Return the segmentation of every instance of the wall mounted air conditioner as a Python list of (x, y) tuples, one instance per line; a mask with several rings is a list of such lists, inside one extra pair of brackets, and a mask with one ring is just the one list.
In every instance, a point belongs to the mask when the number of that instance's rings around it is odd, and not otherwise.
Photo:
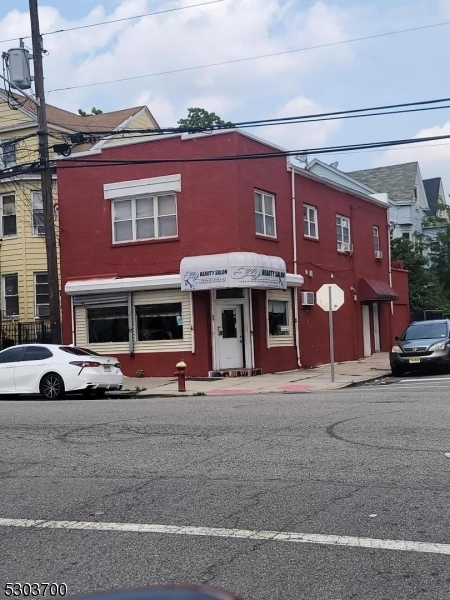
[(46, 317), (50, 316), (50, 309), (49, 305), (37, 305), (36, 310), (37, 316), (40, 317)]
[(309, 307), (314, 306), (315, 302), (315, 296), (314, 292), (306, 291), (302, 291), (301, 294), (302, 307)]
[(378, 259), (382, 259), (383, 254), (382, 251), (378, 250), (379, 251), (375, 251), (375, 258)]
[(338, 251), (344, 252), (347, 253), (352, 253), (353, 251), (353, 244), (351, 243), (345, 243), (342, 242), (338, 243)]

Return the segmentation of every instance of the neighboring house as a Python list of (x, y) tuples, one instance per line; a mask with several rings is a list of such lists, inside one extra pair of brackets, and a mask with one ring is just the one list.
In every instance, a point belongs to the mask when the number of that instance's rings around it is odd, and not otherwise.
[(430, 246), (437, 237), (437, 236), (450, 222), (450, 206), (447, 204), (442, 179), (439, 177), (424, 180), (424, 185), (430, 209), (429, 213), (423, 224), (423, 234), (429, 238), (425, 252), (429, 257), (431, 250)]
[(448, 223), (450, 220), (449, 211), (450, 207), (446, 201), (446, 198), (443, 186), (443, 182), (441, 177), (437, 177), (423, 180), (425, 190), (429, 207), (428, 217), (431, 219), (433, 218), (442, 219)]
[[(76, 166), (77, 154), (57, 164), (59, 198), (63, 325), (64, 341), (118, 357), (127, 376), (143, 370), (146, 376), (171, 375), (180, 357), (186, 361), (188, 375), (204, 376), (211, 372), (243, 375), (287, 370), (330, 362), (328, 316), (315, 302), (315, 294), (323, 284), (337, 283), (344, 293), (344, 305), (334, 314), (336, 361), (353, 360), (376, 351), (388, 351), (394, 337), (408, 324), (407, 273), (395, 270), (390, 286), (387, 215), (386, 203), (293, 166), (283, 156), (252, 160), (221, 160), (221, 157), (274, 152), (275, 146), (238, 130), (205, 134), (160, 136), (119, 146), (112, 140), (92, 157), (93, 164)], [(118, 169), (115, 161), (130, 161)]]
[[(3, 337), (8, 324), (4, 322), (12, 320), (30, 324), (19, 329), (22, 334), (15, 342), (30, 339), (35, 335), (36, 327), (31, 326), (37, 322), (44, 322), (49, 315), (48, 290), (42, 197), (39, 172), (33, 171), (33, 165), (38, 165), (38, 129), (35, 105), (21, 96), (6, 94), (5, 90), (0, 90), (0, 254), (1, 298), (1, 319), (3, 323)], [(54, 144), (66, 143), (71, 147), (94, 151), (108, 141), (107, 132), (118, 131), (124, 128), (153, 128), (158, 126), (147, 108), (142, 106), (98, 115), (85, 117), (48, 105), (47, 114), (51, 155), (52, 160), (57, 156), (52, 148)], [(58, 203), (55, 174), (54, 197), (56, 228), (59, 236), (58, 217)], [(81, 131), (97, 133), (83, 136), (74, 135)], [(116, 144), (122, 141), (115, 139)]]
[(389, 213), (392, 237), (405, 237), (413, 241), (416, 236), (423, 233), (423, 222), (429, 212), (429, 207), (423, 181), (421, 176), (418, 162), (412, 162), (403, 164), (351, 172), (346, 173), (352, 178), (378, 192), (388, 194), (390, 202)]

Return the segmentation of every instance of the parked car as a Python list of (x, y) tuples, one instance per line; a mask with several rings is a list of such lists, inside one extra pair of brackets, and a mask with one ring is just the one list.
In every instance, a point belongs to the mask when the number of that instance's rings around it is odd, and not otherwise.
[(120, 390), (123, 385), (123, 375), (118, 361), (115, 357), (102, 356), (85, 349), (69, 346), (50, 344), (27, 344), (14, 346), (0, 352), (0, 394), (39, 394), (50, 400), (56, 400), (64, 397), (66, 393), (80, 392), (89, 397), (103, 397), (108, 390)]
[(390, 363), (393, 376), (401, 376), (406, 372), (426, 366), (431, 366), (440, 367), (450, 371), (450, 320), (444, 319), (432, 320), (418, 322), (414, 322), (408, 326), (401, 336), (395, 338), (396, 343), (392, 348), (390, 354)]

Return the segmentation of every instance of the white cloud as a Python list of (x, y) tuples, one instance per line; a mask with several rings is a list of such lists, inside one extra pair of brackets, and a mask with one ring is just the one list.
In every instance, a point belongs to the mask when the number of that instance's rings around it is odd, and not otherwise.
[[(340, 121), (337, 120), (333, 121), (325, 121), (309, 123), (291, 124), (279, 126), (270, 126), (261, 128), (255, 131), (256, 134), (288, 149), (301, 149), (321, 146), (325, 144), (333, 132), (339, 128)], [(281, 107), (276, 113), (276, 117), (284, 117), (308, 115), (326, 112), (330, 110), (311, 99), (303, 96), (299, 96), (290, 100)]]
[[(226, 118), (235, 119), (245, 111), (265, 116), (262, 111), (271, 104), (277, 104), (298, 93), (303, 79), (352, 60), (352, 50), (348, 45), (276, 56), (270, 58), (193, 70), (188, 67), (227, 61), (238, 61), (243, 58), (329, 43), (349, 37), (352, 30), (348, 12), (321, 0), (312, 1), (305, 9), (292, 0), (228, 0), (225, 2), (117, 23), (101, 27), (89, 28), (44, 37), (45, 46), (49, 53), (44, 62), (47, 90), (186, 68), (186, 72), (146, 78), (115, 84), (83, 88), (51, 94), (50, 101), (69, 110), (96, 105), (108, 111), (130, 105), (130, 99), (146, 92), (152, 97), (166, 98), (182, 116), (193, 100), (214, 103), (203, 107), (216, 112), (231, 110), (236, 112)], [(156, 6), (148, 0), (123, 0), (112, 13), (99, 4), (82, 19), (71, 21), (64, 19), (56, 8), (41, 5), (41, 31), (61, 29), (154, 11)], [(13, 37), (19, 31), (25, 33), (29, 30), (29, 13), (13, 10), (0, 23), (1, 37)], [(177, 0), (168, 7), (189, 6), (193, 0)]]
[[(442, 177), (444, 182), (444, 188), (447, 194), (450, 192), (450, 140), (438, 140), (429, 143), (417, 144), (413, 146), (395, 148), (387, 151), (378, 159), (375, 166), (384, 166), (409, 162), (418, 161), (423, 178)], [(450, 120), (444, 124), (420, 130), (414, 137), (416, 138), (438, 136), (450, 135)]]

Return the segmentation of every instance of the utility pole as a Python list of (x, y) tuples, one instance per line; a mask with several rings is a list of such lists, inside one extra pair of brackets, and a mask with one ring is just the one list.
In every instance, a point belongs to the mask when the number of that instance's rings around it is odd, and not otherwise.
[(59, 286), (57, 249), (52, 192), (52, 176), (49, 159), (48, 133), (42, 60), (43, 48), (40, 31), (38, 11), (38, 0), (29, 0), (33, 55), (35, 88), (35, 92), (38, 102), (37, 107), (39, 146), (39, 154), (41, 174), (41, 183), (45, 232), (45, 237), (47, 261), (47, 271), (49, 291), (49, 301), (52, 343), (61, 343), (60, 291)]

